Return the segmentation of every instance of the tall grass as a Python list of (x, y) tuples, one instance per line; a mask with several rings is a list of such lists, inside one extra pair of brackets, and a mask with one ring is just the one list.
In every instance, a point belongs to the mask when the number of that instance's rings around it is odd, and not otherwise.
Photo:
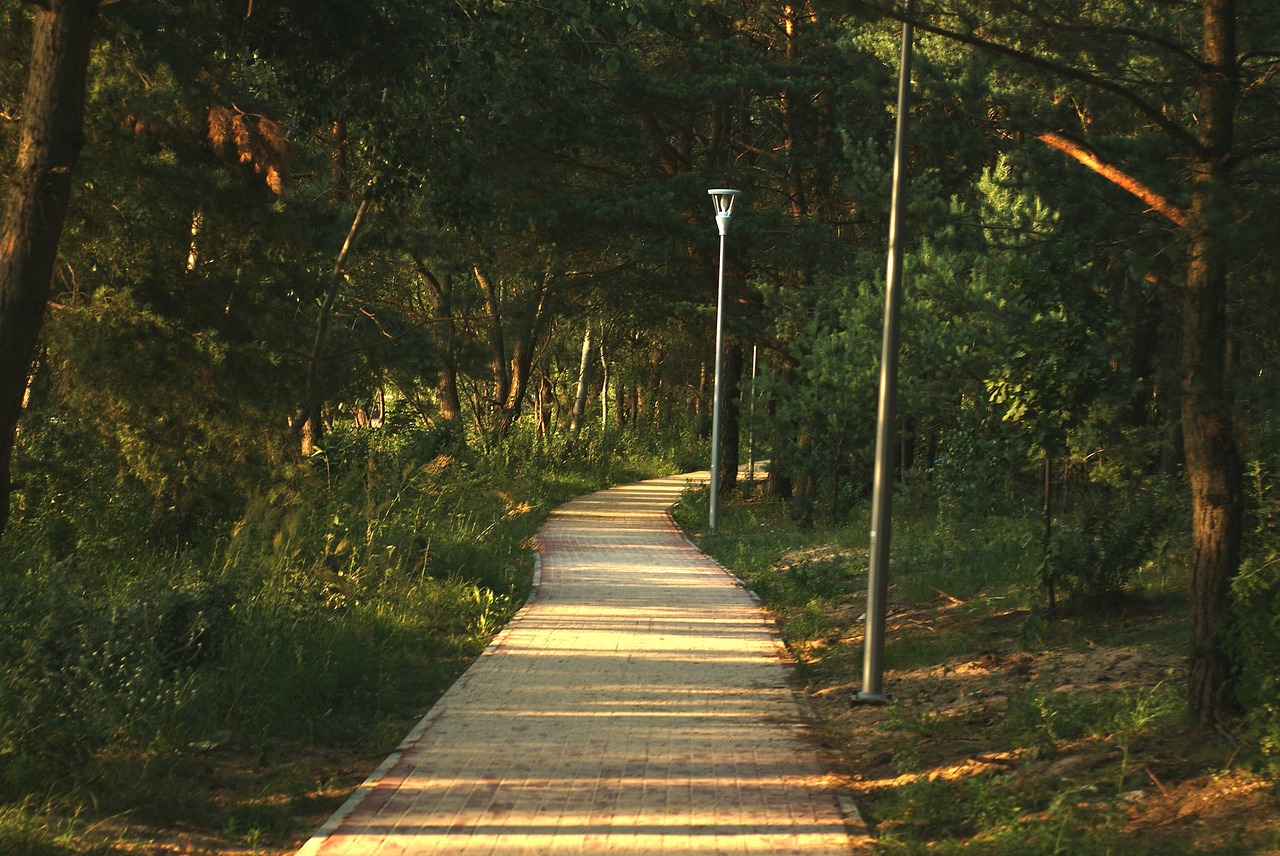
[[(124, 814), (163, 823), (209, 813), (212, 797), (199, 786), (199, 759), (226, 750), (265, 757), (282, 745), (390, 747), (525, 600), (533, 574), (532, 536), (550, 508), (575, 495), (610, 484), (674, 471), (684, 445), (621, 433), (586, 435), (576, 443), (549, 446), (518, 435), (479, 451), (450, 436), (404, 427), (395, 431), (338, 431), (306, 466), (244, 498), (235, 520), (214, 521), (180, 550), (150, 542), (143, 527), (122, 529), (121, 521), (146, 517), (112, 505), (104, 514), (60, 518), (61, 536), (49, 537), (50, 521), (35, 514), (16, 519), (0, 548), (0, 810), (0, 852), (61, 852), (62, 840), (31, 806), (47, 804), (54, 813)], [(229, 816), (220, 824), (248, 841), (247, 821)]]

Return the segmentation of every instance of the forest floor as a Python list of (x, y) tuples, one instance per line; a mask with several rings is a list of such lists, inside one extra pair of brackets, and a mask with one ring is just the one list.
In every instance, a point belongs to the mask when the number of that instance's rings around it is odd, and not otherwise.
[(788, 642), (819, 726), (817, 735), (838, 774), (840, 788), (854, 797), (871, 833), (887, 852), (952, 851), (995, 853), (1280, 853), (1280, 784), (1251, 770), (1249, 754), (1224, 728), (1205, 735), (1187, 728), (1181, 690), (1185, 680), (1185, 600), (1176, 596), (1134, 596), (1081, 616), (1064, 609), (1054, 623), (1021, 610), (1003, 611), (987, 603), (965, 602), (938, 590), (927, 603), (890, 599), (886, 659), (905, 664), (885, 671), (890, 704), (854, 704), (858, 686), (845, 679), (860, 672), (865, 598), (858, 595), (804, 608), (806, 623), (828, 628), (819, 638)]

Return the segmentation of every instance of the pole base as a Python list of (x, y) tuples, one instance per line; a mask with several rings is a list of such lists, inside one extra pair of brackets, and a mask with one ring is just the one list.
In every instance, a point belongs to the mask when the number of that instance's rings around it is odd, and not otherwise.
[(856, 706), (861, 705), (882, 705), (887, 703), (892, 699), (889, 695), (881, 693), (858, 692), (851, 700), (851, 704)]

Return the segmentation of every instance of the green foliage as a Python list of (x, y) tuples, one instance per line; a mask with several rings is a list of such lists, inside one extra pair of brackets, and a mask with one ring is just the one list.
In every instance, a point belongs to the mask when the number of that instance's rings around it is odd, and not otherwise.
[(1280, 502), (1261, 464), (1254, 463), (1252, 483), (1258, 543), (1255, 552), (1244, 561), (1232, 589), (1235, 625), (1232, 649), (1241, 670), (1239, 686), (1240, 701), (1248, 712), (1249, 738), (1259, 753), (1261, 765), (1273, 775), (1280, 773), (1280, 556), (1275, 535), (1280, 524)]
[(0, 850), (9, 856), (107, 856), (118, 851), (108, 844), (86, 846), (76, 841), (74, 824), (51, 816), (49, 812), (40, 810), (31, 801), (11, 806), (0, 805)]
[[(991, 776), (975, 776), (932, 780), (920, 778), (904, 786), (896, 793), (894, 806), (890, 809), (894, 819), (888, 834), (889, 842), (906, 839), (928, 840), (935, 838), (967, 839), (982, 830), (1013, 824), (1025, 810), (1021, 804), (1022, 795), (1011, 781)], [(886, 852), (894, 852), (891, 843)]]
[[(1009, 599), (1018, 604), (1024, 603), (1029, 587), (1035, 584), (1033, 570), (1039, 559), (1034, 520), (1010, 514), (971, 515), (952, 508), (948, 502), (927, 499), (927, 494), (919, 494), (919, 505), (914, 511), (905, 509), (895, 519), (893, 573), (905, 596), (914, 600), (926, 600), (940, 591), (964, 601), (979, 598), (995, 600)], [(936, 507), (936, 517), (930, 514)]]
[[(1145, 779), (1157, 747), (1183, 733), (1189, 719), (1185, 694), (1176, 682), (1163, 682), (1144, 688), (1076, 693), (1062, 690), (1050, 655), (1019, 690), (1001, 682), (993, 694), (975, 673), (961, 678), (969, 692), (950, 707), (913, 714), (909, 698), (891, 703), (882, 734), (893, 748), (898, 777), (880, 787), (871, 809), (880, 852), (892, 853), (1196, 852), (1196, 844), (1160, 844), (1158, 850), (1125, 830), (1131, 790)], [(894, 524), (891, 598), (909, 614), (922, 616), (944, 600), (967, 617), (944, 633), (916, 619), (886, 640), (885, 662), (888, 669), (946, 675), (956, 658), (970, 659), (988, 643), (988, 634), (1012, 633), (1030, 651), (1097, 644), (1096, 626), (1085, 618), (1036, 628), (1029, 616), (1038, 599), (1039, 521), (1034, 506), (1020, 516), (977, 513), (940, 501), (927, 483), (902, 491)], [(803, 672), (826, 692), (858, 681), (858, 613), (865, 584), (862, 523), (838, 529), (799, 530), (781, 502), (731, 495), (722, 508), (719, 534), (701, 537), (700, 545), (745, 580), (782, 619), (781, 634), (801, 659)], [(1118, 506), (1112, 488), (1075, 483), (1062, 515), (1069, 520)], [(703, 492), (688, 492), (675, 512), (676, 520), (695, 532), (706, 520)], [(1070, 751), (1090, 760), (1075, 772), (1046, 779), (1039, 771)], [(1154, 490), (1151, 497), (1134, 499), (1141, 520), (1158, 522), (1170, 499)], [(1157, 638), (1144, 622), (1133, 637), (1160, 650), (1181, 645), (1181, 638)], [(959, 765), (938, 765), (939, 746), (955, 746)], [(951, 693), (943, 680), (926, 679), (918, 686), (930, 692)], [(1008, 762), (977, 767), (969, 763), (989, 754)]]
[[(720, 531), (715, 535), (705, 534), (700, 537), (700, 546), (728, 567), (767, 603), (780, 608), (802, 609), (817, 598), (827, 602), (841, 599), (865, 585), (865, 535), (830, 529), (808, 530), (791, 519), (782, 503), (766, 497), (753, 496), (726, 503), (722, 512)], [(672, 512), (675, 521), (688, 531), (700, 532), (705, 529), (708, 516), (706, 488), (687, 491)], [(827, 540), (833, 536), (843, 539), (844, 549), (831, 549)], [(823, 550), (810, 555), (806, 548), (812, 544), (824, 544)]]
[[(1064, 692), (1045, 692), (1041, 687), (1032, 686), (1009, 700), (1005, 723), (1017, 745), (1032, 746), (1050, 755), (1066, 744), (1087, 738), (1111, 740), (1126, 750), (1136, 738), (1172, 731), (1184, 725), (1186, 718), (1186, 698), (1172, 686), (1160, 684), (1148, 690), (1136, 693), (1112, 693), (1080, 698)], [(1126, 769), (1120, 772), (1122, 782)]]
[[(521, 435), (481, 456), (448, 429), (432, 432), (416, 422), (373, 429), (338, 428), (307, 466), (248, 499), (233, 521), (206, 518), (210, 528), (185, 549), (173, 550), (127, 522), (150, 514), (147, 491), (120, 494), (98, 507), (81, 499), (59, 505), (63, 542), (45, 515), (27, 513), (16, 521), (0, 553), (5, 568), (18, 570), (0, 576), (0, 609), (6, 616), (0, 645), (0, 806), (34, 793), (54, 793), (61, 810), (88, 802), (96, 813), (126, 812), (161, 822), (208, 813), (213, 794), (192, 783), (201, 778), (189, 768), (202, 754), (225, 750), (261, 752), (285, 742), (385, 749), (399, 739), (406, 722), (442, 691), (525, 599), (532, 573), (531, 537), (549, 509), (564, 499), (614, 482), (667, 473), (682, 444), (617, 434), (530, 455)], [(252, 817), (240, 813), (220, 821), (229, 835), (286, 837), (294, 832), (288, 813)], [(53, 466), (43, 476), (51, 496), (74, 495)]]
[(1048, 552), (1040, 569), (1042, 580), (1051, 577), (1066, 591), (1094, 604), (1113, 598), (1125, 592), (1138, 574), (1153, 558), (1153, 552), (1168, 541), (1179, 492), (1176, 485), (1158, 477), (1141, 483), (1116, 486), (1089, 484), (1078, 486), (1065, 504), (1069, 512), (1054, 526)]
[[(1027, 788), (1015, 770), (1006, 774), (983, 773), (933, 777), (920, 776), (897, 791), (883, 821), (885, 852), (916, 852), (922, 841), (931, 841), (930, 851), (1005, 853), (1115, 852), (1126, 853), (1155, 852), (1119, 832), (1125, 817), (1126, 776), (1135, 769), (1134, 747), (1184, 727), (1187, 714), (1185, 698), (1174, 688), (1162, 683), (1146, 691), (1078, 697), (1032, 685), (1008, 701), (1004, 724), (1010, 746), (1040, 759), (1052, 757), (1065, 746), (1087, 740), (1120, 749), (1113, 780), (1080, 784), (1062, 782), (1049, 791)], [(919, 724), (907, 723), (908, 730), (923, 733)]]
[[(0, 604), (13, 616), (0, 637), (0, 755), (11, 781), (28, 783), (62, 740), (76, 759), (125, 742), (147, 752), (322, 732), (351, 737), (363, 704), (389, 722), (410, 693), (428, 694), (522, 598), (528, 567), (523, 543), (552, 498), (705, 462), (715, 259), (707, 186), (744, 188), (729, 245), (727, 335), (739, 345), (759, 344), (762, 367), (752, 434), (796, 490), (790, 505), (735, 505), (751, 534), (707, 539), (765, 598), (794, 614), (796, 639), (823, 635), (822, 610), (857, 595), (866, 536), (857, 522), (834, 557), (803, 554), (823, 528), (861, 519), (869, 476), (879, 353), (897, 25), (830, 4), (792, 15), (767, 4), (419, 2), (241, 4), (202, 2), (104, 7), (90, 78), (85, 137), (45, 330), (16, 447), (14, 519), (0, 553)], [(1180, 232), (1035, 138), (1046, 127), (1070, 134), (1177, 204), (1185, 204), (1188, 148), (1168, 126), (1202, 128), (1187, 51), (1170, 49), (1199, 31), (1189, 11), (1146, 2), (998, 13), (941, 0), (920, 6), (919, 15), (1085, 71), (1101, 88), (935, 37), (918, 39), (896, 471), (900, 478), (894, 576), (898, 593), (1028, 606), (1050, 578), (1084, 601), (1118, 594), (1177, 552), (1180, 492), (1161, 481), (1178, 470)], [(1256, 516), (1235, 596), (1240, 672), (1260, 746), (1275, 756), (1275, 514), (1276, 251), (1263, 212), (1275, 209), (1275, 3), (1238, 3), (1242, 65), (1228, 235), (1240, 445), (1255, 459)], [(589, 413), (611, 413), (568, 437), (582, 329), (594, 324), (607, 384), (589, 376)], [(13, 61), (0, 70), (0, 170), (11, 170), (26, 68)], [(298, 461), (293, 436), (313, 376), (328, 434), (313, 457)], [(33, 6), (0, 0), (0, 54), (26, 56)], [(1040, 465), (1062, 475), (1047, 556), (1041, 554)], [(369, 219), (341, 270), (334, 266), (358, 205), (369, 199)], [(890, 652), (907, 663), (938, 654), (924, 645)], [(681, 512), (695, 529), (706, 508), (696, 494)], [(379, 430), (365, 428), (373, 399), (388, 402)], [(236, 830), (272, 826), (268, 817), (229, 820)], [(286, 690), (307, 701), (303, 712), (275, 703)], [(417, 676), (396, 690), (381, 679), (396, 671)], [(817, 532), (777, 522), (780, 507)]]

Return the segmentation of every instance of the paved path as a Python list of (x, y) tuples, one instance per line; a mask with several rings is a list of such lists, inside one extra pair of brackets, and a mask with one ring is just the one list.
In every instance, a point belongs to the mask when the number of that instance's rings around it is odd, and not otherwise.
[(556, 510), (538, 536), (542, 551), (541, 583), (535, 598), (445, 695), (399, 748), (301, 852), (310, 856), (390, 856), (394, 854), (745, 854), (848, 854), (852, 845), (814, 752), (800, 736), (802, 724), (775, 635), (750, 597), (724, 571), (688, 544), (665, 515), (691, 477), (680, 475), (582, 496)]

